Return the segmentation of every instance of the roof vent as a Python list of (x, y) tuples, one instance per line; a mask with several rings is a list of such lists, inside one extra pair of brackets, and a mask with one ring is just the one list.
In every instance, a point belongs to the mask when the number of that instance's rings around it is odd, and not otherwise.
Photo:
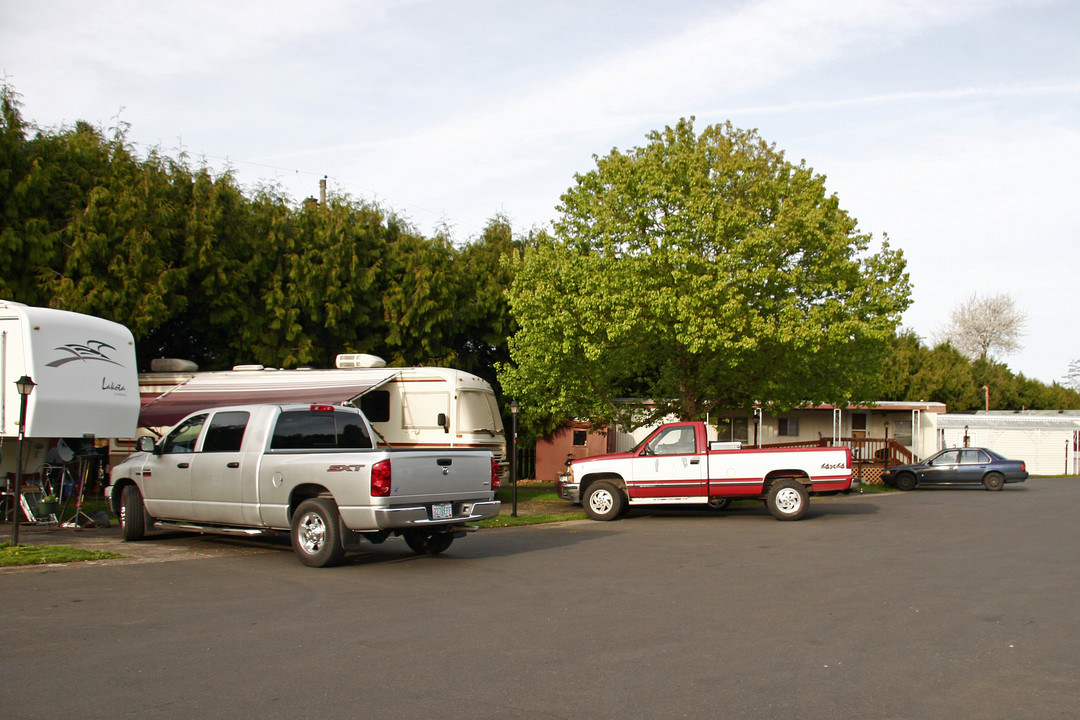
[(371, 368), (381, 368), (386, 366), (386, 361), (380, 357), (368, 354), (340, 354), (336, 356), (335, 364), (338, 369)]
[(239, 365), (233, 366), (232, 371), (260, 371), (266, 369), (263, 365), (259, 364), (245, 364), (243, 365)]
[(186, 359), (168, 358), (156, 358), (151, 360), (150, 365), (151, 372), (198, 372), (198, 365), (194, 362)]

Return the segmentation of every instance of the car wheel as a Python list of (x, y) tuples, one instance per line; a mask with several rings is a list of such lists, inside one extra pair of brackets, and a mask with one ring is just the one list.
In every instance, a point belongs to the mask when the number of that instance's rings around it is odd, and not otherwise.
[(809, 496), (805, 487), (797, 481), (788, 479), (775, 482), (771, 487), (766, 498), (766, 504), (771, 514), (778, 520), (791, 521), (801, 519), (807, 510)]
[(726, 509), (731, 503), (731, 498), (709, 498), (707, 505), (709, 510), (717, 511)]
[(917, 483), (915, 476), (910, 473), (901, 473), (896, 479), (896, 488), (902, 491), (911, 491), (916, 487)]
[(616, 519), (623, 512), (626, 502), (622, 492), (612, 484), (604, 481), (593, 483), (587, 490), (583, 505), (587, 515), (594, 520), (605, 521)]
[(145, 536), (146, 520), (141, 493), (136, 485), (127, 485), (122, 489), (120, 512), (120, 524), (122, 536), (126, 541), (136, 541), (141, 539)]
[(454, 539), (452, 533), (434, 533), (410, 531), (404, 534), (405, 541), (409, 548), (419, 555), (435, 555), (443, 552), (449, 548)]
[(340, 563), (345, 553), (341, 540), (339, 526), (339, 516), (335, 503), (330, 498), (314, 498), (302, 501), (293, 517), (291, 529), (291, 538), (293, 549), (302, 563), (311, 567), (327, 567)]
[(983, 483), (986, 489), (990, 491), (1000, 491), (1005, 483), (1005, 479), (1002, 474), (995, 472), (991, 472), (986, 475), (983, 480)]

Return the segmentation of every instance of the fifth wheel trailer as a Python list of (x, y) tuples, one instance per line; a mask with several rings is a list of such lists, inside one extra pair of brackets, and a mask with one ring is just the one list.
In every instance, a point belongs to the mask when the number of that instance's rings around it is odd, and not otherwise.
[(5, 477), (16, 470), (16, 450), (22, 399), (14, 383), (23, 376), (31, 377), (35, 385), (26, 399), (24, 458), (24, 470), (31, 473), (39, 471), (49, 445), (60, 438), (129, 437), (135, 433), (139, 411), (139, 394), (134, 341), (131, 333), (125, 326), (100, 318), (62, 310), (29, 306), (8, 300), (0, 300), (0, 435), (3, 439), (3, 455), (0, 472)]
[[(375, 430), (379, 442), (394, 448), (473, 448), (491, 451), (505, 469), (506, 461), (506, 438), (495, 395), (488, 381), (462, 370), (436, 367), (386, 367), (383, 360), (372, 355), (345, 354), (337, 356), (335, 369), (276, 369), (255, 365), (242, 365), (226, 371), (199, 371), (194, 363), (176, 359), (159, 359), (152, 362), (152, 371), (138, 375), (142, 404), (139, 427), (157, 435), (191, 412), (224, 405), (303, 402), (354, 406), (362, 409)], [(113, 461), (117, 462), (134, 448), (134, 440), (114, 446)]]

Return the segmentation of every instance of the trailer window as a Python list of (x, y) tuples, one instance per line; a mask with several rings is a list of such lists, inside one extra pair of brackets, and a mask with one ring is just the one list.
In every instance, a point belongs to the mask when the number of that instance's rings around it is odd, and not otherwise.
[(369, 421), (373, 423), (390, 421), (390, 393), (386, 390), (375, 390), (362, 395), (359, 400), (359, 406), (362, 411)]
[(438, 416), (441, 414), (448, 415), (450, 402), (449, 394), (444, 392), (410, 392), (402, 395), (402, 428), (407, 429), (441, 429), (438, 423)]
[(501, 435), (503, 431), (503, 426), (501, 418), (493, 392), (481, 390), (460, 390), (458, 397), (458, 433), (488, 432), (493, 436)]

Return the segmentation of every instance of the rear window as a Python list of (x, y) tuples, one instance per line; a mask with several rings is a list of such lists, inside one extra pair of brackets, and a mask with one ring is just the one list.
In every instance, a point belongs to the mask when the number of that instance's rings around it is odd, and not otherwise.
[(271, 442), (271, 449), (280, 450), (309, 449), (369, 449), (373, 446), (365, 425), (360, 416), (351, 413), (304, 410), (285, 412), (279, 416)]

